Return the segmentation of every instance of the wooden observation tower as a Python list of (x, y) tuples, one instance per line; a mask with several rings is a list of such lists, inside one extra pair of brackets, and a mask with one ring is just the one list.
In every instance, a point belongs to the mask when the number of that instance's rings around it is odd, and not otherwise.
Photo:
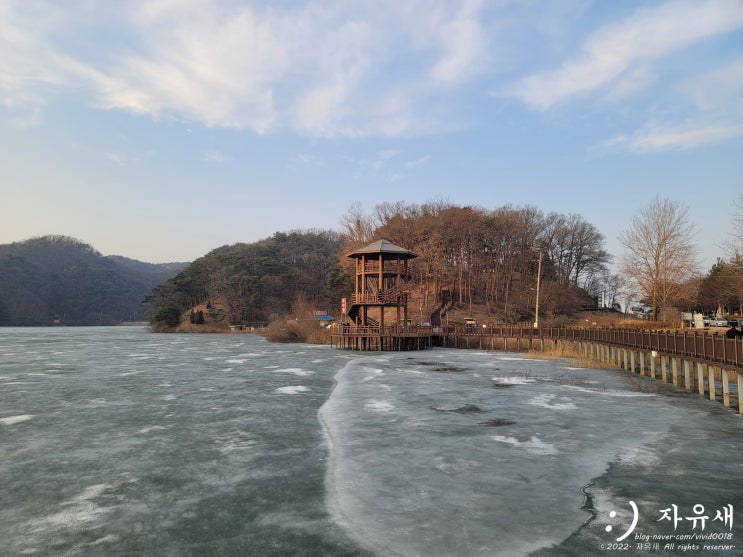
[[(418, 256), (414, 252), (400, 247), (386, 240), (381, 240), (349, 253), (347, 257), (355, 259), (355, 286), (347, 316), (356, 327), (380, 327), (404, 325), (408, 324), (407, 309), (407, 296), (409, 291), (410, 279), (408, 261)], [(385, 323), (385, 316), (387, 308), (394, 308), (395, 319), (394, 323)]]
[(351, 298), (346, 316), (349, 322), (342, 330), (334, 334), (333, 342), (344, 348), (363, 350), (395, 350), (420, 349), (430, 343), (431, 334), (430, 330), (423, 334), (409, 324), (407, 303), (410, 289), (410, 278), (409, 261), (419, 256), (415, 253), (385, 240), (380, 240), (346, 255), (355, 261), (354, 293)]

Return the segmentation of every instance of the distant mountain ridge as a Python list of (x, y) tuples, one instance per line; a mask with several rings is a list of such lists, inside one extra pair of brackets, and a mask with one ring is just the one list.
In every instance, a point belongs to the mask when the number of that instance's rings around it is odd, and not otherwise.
[(146, 313), (143, 301), (156, 285), (166, 281), (186, 267), (189, 263), (171, 263), (157, 264), (147, 263), (120, 256), (104, 256), (90, 245), (68, 236), (51, 235), (8, 244), (0, 245), (0, 326), (42, 326), (55, 324), (68, 325), (110, 325), (128, 321), (146, 321)]

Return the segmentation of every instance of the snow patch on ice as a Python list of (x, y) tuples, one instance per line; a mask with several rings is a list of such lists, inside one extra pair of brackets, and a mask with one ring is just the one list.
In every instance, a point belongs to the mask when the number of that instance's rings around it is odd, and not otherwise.
[(284, 368), (282, 369), (278, 369), (272, 370), (276, 373), (287, 373), (292, 374), (298, 376), (305, 376), (314, 375), (315, 371), (307, 370), (300, 368)]
[(148, 433), (152, 431), (156, 431), (166, 429), (166, 427), (165, 426), (155, 425), (151, 425), (153, 426), (148, 426), (141, 429), (136, 432), (142, 434)]
[(555, 395), (549, 394), (543, 394), (530, 399), (529, 404), (553, 410), (573, 410), (578, 407), (566, 397), (561, 397), (562, 400), (567, 402), (553, 402)]
[(454, 475), (473, 470), (481, 467), (480, 463), (475, 461), (458, 458), (452, 459), (445, 457), (436, 457), (434, 467), (440, 471), (448, 475)]
[(594, 394), (599, 394), (614, 397), (652, 397), (657, 396), (653, 393), (646, 393), (630, 391), (616, 390), (610, 389), (583, 387), (576, 385), (560, 385), (564, 388), (579, 392)]
[(374, 411), (379, 412), (389, 412), (393, 410), (394, 406), (390, 402), (382, 400), (369, 400), (364, 406), (364, 408)]
[(532, 377), (518, 376), (501, 376), (499, 377), (493, 377), (491, 379), (499, 384), (518, 385), (523, 385), (527, 384), (536, 383), (537, 379)]
[(251, 439), (242, 439), (237, 437), (235, 438), (230, 438), (226, 440), (221, 440), (217, 441), (218, 446), (217, 449), (221, 454), (228, 455), (235, 451), (245, 450), (255, 446), (257, 442)]
[(297, 386), (286, 386), (275, 389), (275, 393), (276, 392), (283, 394), (296, 394), (310, 391), (311, 389), (308, 387), (299, 385)]
[(364, 370), (372, 374), (368, 375), (363, 378), (362, 381), (367, 382), (375, 379), (380, 376), (384, 375), (384, 374), (383, 370), (374, 368), (367, 368)]
[(644, 467), (653, 467), (658, 465), (661, 461), (660, 457), (657, 452), (649, 445), (642, 445), (642, 446), (631, 448), (624, 453), (619, 455), (619, 461), (623, 464), (631, 466)]
[(101, 496), (111, 486), (107, 484), (97, 484), (85, 488), (81, 494), (60, 504), (63, 509), (58, 512), (30, 522), (30, 529), (36, 533), (50, 529), (55, 530), (68, 530), (72, 528), (92, 528), (91, 523), (95, 523), (105, 514), (109, 513), (110, 509), (95, 504), (91, 500)]
[(117, 374), (115, 375), (121, 376), (125, 376), (136, 375), (140, 374), (145, 373), (145, 370), (133, 370), (135, 371), (130, 371)]
[(14, 416), (11, 416), (3, 418), (0, 418), (0, 424), (7, 425), (11, 425), (29, 420), (33, 418), (33, 415), (18, 415)]
[(498, 436), (491, 436), (492, 440), (508, 444), (514, 445), (515, 447), (522, 448), (530, 453), (540, 455), (549, 455), (556, 454), (559, 452), (554, 445), (544, 442), (536, 436), (532, 436), (529, 441), (520, 441), (514, 437), (496, 435)]

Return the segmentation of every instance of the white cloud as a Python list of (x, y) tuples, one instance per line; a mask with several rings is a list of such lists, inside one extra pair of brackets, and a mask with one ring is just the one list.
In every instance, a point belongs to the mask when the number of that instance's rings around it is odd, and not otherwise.
[(478, 73), (480, 64), (484, 63), (484, 55), (487, 51), (487, 37), (478, 18), (482, 2), (478, 0), (464, 1), (459, 12), (450, 20), (439, 22), (436, 26), (442, 51), (442, 55), (431, 70), (431, 75), (436, 81), (446, 84), (454, 84), (467, 80), (474, 74)]
[(114, 152), (104, 154), (106, 158), (111, 161), (121, 165), (128, 163), (133, 160), (129, 157), (120, 153)]
[(686, 118), (683, 122), (664, 121), (654, 121), (647, 124), (632, 134), (619, 134), (603, 143), (603, 149), (623, 148), (635, 153), (645, 153), (672, 150), (686, 150), (734, 139), (743, 135), (743, 57), (687, 79), (680, 83), (677, 88), (683, 95), (683, 102), (693, 107), (685, 109)]
[(293, 162), (299, 163), (305, 166), (320, 166), (323, 164), (321, 159), (315, 156), (303, 153), (299, 153), (292, 158)]
[(733, 108), (739, 115), (743, 115), (743, 57), (722, 66), (686, 80), (679, 85), (679, 89), (691, 100), (698, 109), (703, 111), (726, 110)]
[(681, 125), (649, 125), (631, 135), (619, 135), (605, 142), (603, 146), (607, 149), (618, 148), (624, 148), (634, 153), (647, 153), (674, 150), (686, 150), (743, 136), (743, 123), (721, 123), (717, 124), (689, 123)]
[(649, 68), (658, 60), (705, 38), (743, 27), (743, 11), (738, 0), (683, 0), (668, 2), (660, 6), (642, 9), (623, 21), (608, 24), (589, 35), (583, 44), (580, 54), (564, 61), (560, 67), (531, 75), (501, 92), (516, 97), (533, 109), (546, 110), (558, 103), (570, 101), (601, 88), (620, 87), (608, 95), (616, 98), (621, 93), (635, 92), (638, 86), (629, 87), (626, 78), (636, 75), (643, 75), (641, 86), (651, 81)]
[(415, 168), (423, 166), (430, 158), (431, 157), (426, 155), (406, 162), (405, 165), (408, 168)]
[[(109, 10), (90, 10), (86, 2), (72, 0), (61, 10), (52, 2), (4, 4), (0, 7), (0, 97), (5, 105), (41, 104), (51, 97), (56, 87), (87, 95), (87, 102), (100, 109), (121, 110), (154, 118), (196, 122), (207, 126), (250, 129), (259, 134), (285, 130), (316, 136), (413, 135), (457, 127), (453, 101), (442, 90), (465, 83), (483, 70), (485, 40), (479, 0), (416, 0), (401, 6), (396, 2), (306, 2), (302, 5), (268, 5), (208, 0), (145, 0), (120, 4)], [(101, 46), (95, 53), (79, 45)]]
[(397, 150), (386, 150), (378, 152), (375, 160), (371, 162), (371, 166), (375, 169), (379, 170), (386, 166), (389, 162), (401, 153)]
[(202, 159), (206, 162), (215, 163), (219, 164), (227, 161), (227, 157), (218, 151), (214, 150), (210, 150), (202, 153)]

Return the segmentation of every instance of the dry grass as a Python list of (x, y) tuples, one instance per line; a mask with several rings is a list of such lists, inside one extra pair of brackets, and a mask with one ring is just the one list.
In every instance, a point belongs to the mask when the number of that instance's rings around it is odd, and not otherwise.
[(560, 345), (555, 343), (550, 347), (545, 345), (545, 351), (532, 349), (528, 351), (528, 357), (532, 359), (541, 359), (545, 360), (562, 359), (566, 359), (569, 365), (573, 367), (592, 369), (598, 369), (615, 368), (616, 366), (609, 362), (601, 361), (595, 358), (587, 357), (576, 349), (571, 343), (564, 343)]
[(280, 317), (271, 321), (267, 327), (260, 332), (268, 341), (279, 343), (296, 343), (329, 344), (329, 335), (326, 329), (323, 328), (320, 322), (312, 320), (305, 320), (289, 319), (285, 317)]

